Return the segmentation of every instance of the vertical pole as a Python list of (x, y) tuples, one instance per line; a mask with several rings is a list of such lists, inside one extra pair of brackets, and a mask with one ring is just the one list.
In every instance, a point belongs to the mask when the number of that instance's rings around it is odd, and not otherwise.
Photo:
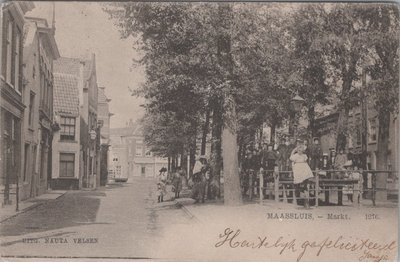
[(253, 197), (253, 189), (254, 191), (253, 184), (253, 178), (254, 172), (250, 172), (249, 177), (249, 197), (251, 201)]
[(17, 176), (16, 181), (16, 212), (20, 211), (19, 210), (19, 176)]
[(275, 202), (279, 202), (279, 179), (280, 181), (279, 176), (279, 171), (274, 170), (273, 174), (274, 176), (274, 191), (275, 197), (274, 195), (275, 201)]
[(318, 203), (319, 197), (318, 198), (319, 192), (319, 173), (317, 170), (316, 174), (315, 178), (316, 176), (315, 192), (315, 206), (318, 207)]
[(259, 181), (259, 191), (260, 203), (263, 199), (263, 180), (264, 182), (263, 175), (264, 175), (263, 172), (260, 172)]
[[(367, 137), (367, 104), (365, 100), (366, 84), (366, 72), (364, 68), (363, 68), (362, 72), (362, 76), (361, 97), (361, 117), (362, 121), (361, 126), (362, 143), (361, 148), (361, 161), (363, 171), (368, 169), (367, 164), (367, 152), (368, 148)], [(363, 187), (367, 188), (367, 183), (368, 176), (364, 176), (364, 181), (366, 181), (363, 185)]]

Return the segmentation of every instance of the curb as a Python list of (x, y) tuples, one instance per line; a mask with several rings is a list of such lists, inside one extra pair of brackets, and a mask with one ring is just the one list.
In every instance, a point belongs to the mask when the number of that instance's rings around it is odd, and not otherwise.
[(186, 206), (178, 202), (175, 203), (175, 204), (177, 208), (179, 208), (183, 210), (186, 215), (188, 215), (191, 220), (195, 220), (198, 223), (202, 223), (195, 215), (186, 208)]
[[(42, 202), (34, 204), (23, 209), (22, 209), (14, 214), (13, 214), (8, 217), (7, 217), (0, 221), (0, 224), (19, 215), (26, 212), (36, 208), (44, 204), (50, 200), (50, 199), (46, 200), (43, 200)], [(57, 197), (57, 198), (51, 200), (55, 200), (65, 195), (68, 191), (67, 191)]]

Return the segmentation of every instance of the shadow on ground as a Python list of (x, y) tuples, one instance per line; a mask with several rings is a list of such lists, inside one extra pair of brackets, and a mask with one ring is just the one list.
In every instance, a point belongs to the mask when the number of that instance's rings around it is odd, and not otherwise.
[(38, 207), (21, 214), (0, 224), (0, 236), (17, 236), (26, 234), (58, 229), (75, 226), (79, 226), (96, 223), (96, 218), (100, 205), (100, 197), (106, 196), (105, 192), (93, 191), (77, 191), (75, 192), (69, 192), (63, 196), (57, 199), (48, 201)]

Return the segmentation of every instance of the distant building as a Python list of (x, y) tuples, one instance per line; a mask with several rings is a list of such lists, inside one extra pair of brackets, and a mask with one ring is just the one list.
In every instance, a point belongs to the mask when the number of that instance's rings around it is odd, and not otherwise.
[(24, 85), (23, 100), (26, 107), (24, 114), (23, 128), (24, 146), (22, 157), (23, 164), (22, 181), (20, 188), (20, 199), (24, 199), (36, 196), (45, 192), (48, 188), (51, 177), (51, 163), (53, 131), (53, 91), (54, 87), (53, 66), (53, 61), (60, 56), (54, 36), (55, 28), (49, 26), (46, 19), (26, 17), (26, 21), (24, 29), (24, 50), (23, 55), (24, 67)]
[(34, 8), (33, 2), (12, 2), (2, 3), (0, 6), (0, 31), (1, 39), (0, 62), (0, 87), (1, 91), (0, 102), (1, 109), (0, 110), (0, 143), (1, 153), (0, 164), (1, 168), (0, 181), (1, 194), (3, 204), (11, 204), (10, 192), (12, 185), (16, 185), (18, 179), (24, 175), (22, 153), (24, 146), (22, 135), (22, 128), (25, 106), (23, 102), (23, 87), (24, 83), (22, 75), (23, 67), (23, 29), (25, 21), (24, 14)]
[(111, 172), (118, 172), (113, 162), (119, 163), (122, 174), (128, 177), (134, 176), (141, 177), (156, 177), (160, 168), (168, 166), (168, 159), (157, 157), (153, 155), (149, 148), (146, 147), (142, 127), (137, 123), (130, 121), (125, 128), (111, 128), (110, 131), (110, 166)]
[(100, 157), (100, 185), (104, 186), (107, 182), (108, 176), (109, 157), (110, 135), (110, 118), (113, 114), (109, 111), (109, 103), (111, 100), (106, 97), (105, 92), (105, 87), (99, 87), (98, 104), (98, 121), (101, 128), (100, 131), (100, 144), (101, 148)]

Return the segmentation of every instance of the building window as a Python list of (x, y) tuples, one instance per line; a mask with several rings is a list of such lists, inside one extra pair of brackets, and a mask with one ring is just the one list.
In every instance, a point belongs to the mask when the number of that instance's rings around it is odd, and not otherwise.
[(368, 120), (368, 134), (369, 142), (374, 143), (372, 142), (376, 142), (377, 138), (377, 129), (376, 118), (375, 118)]
[(72, 153), (61, 153), (60, 156), (60, 177), (74, 177), (74, 161), (75, 155)]
[(24, 163), (23, 178), (23, 182), (26, 182), (27, 180), (28, 167), (29, 163), (28, 161), (29, 159), (29, 146), (30, 146), (29, 144), (25, 144), (24, 157)]
[(20, 53), (19, 55), (20, 49), (20, 33), (16, 31), (15, 44), (14, 63), (14, 88), (20, 93), (22, 93), (22, 89), (20, 85)]
[[(34, 63), (32, 70), (32, 78), (35, 79), (36, 77), (36, 68)], [(34, 58), (34, 61), (36, 61), (36, 53), (33, 54)]]
[(61, 121), (60, 126), (61, 128), (60, 132), (60, 136), (61, 140), (75, 140), (75, 118), (73, 117), (61, 117)]
[(361, 145), (361, 139), (362, 141), (361, 133), (361, 129), (360, 131), (361, 125), (361, 118), (360, 114), (357, 114), (355, 119), (356, 135), (356, 144), (357, 146)]
[(145, 175), (146, 171), (146, 170), (145, 166), (142, 166), (141, 169), (141, 174), (144, 175)]
[(6, 82), (11, 83), (12, 65), (12, 33), (13, 25), (11, 21), (9, 21), (8, 24), (7, 34), (6, 51), (6, 73), (5, 78), (6, 76)]
[(136, 156), (142, 156), (143, 147), (141, 146), (136, 146)]
[(32, 91), (30, 94), (29, 112), (28, 120), (29, 126), (32, 126), (33, 122), (33, 115), (34, 103), (35, 95)]
[(145, 156), (150, 157), (152, 156), (151, 151), (150, 150), (146, 151), (146, 152)]

